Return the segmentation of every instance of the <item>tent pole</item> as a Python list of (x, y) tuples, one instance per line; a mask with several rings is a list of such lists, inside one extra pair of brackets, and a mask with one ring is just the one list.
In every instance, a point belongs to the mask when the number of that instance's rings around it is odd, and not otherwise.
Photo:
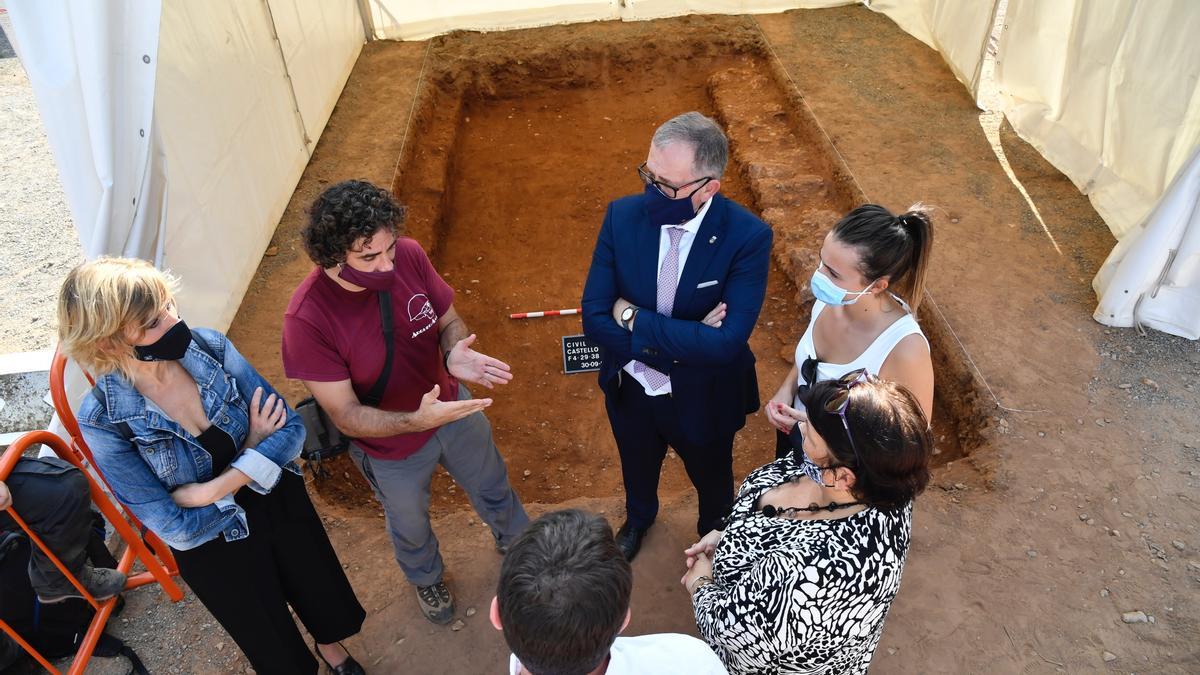
[(370, 4), (371, 0), (357, 0), (357, 4), (361, 21), (362, 21), (365, 41), (370, 42), (376, 40), (373, 22), (373, 16)]
[(307, 132), (307, 128), (303, 118), (295, 91), (295, 87), (291, 77), (286, 58), (275, 24), (269, 0), (263, 0), (263, 4), (266, 10), (268, 21), (270, 27), (272, 38), (275, 42), (282, 66), (288, 89), (297, 118), (307, 157), (311, 158), (313, 150), (313, 143)]

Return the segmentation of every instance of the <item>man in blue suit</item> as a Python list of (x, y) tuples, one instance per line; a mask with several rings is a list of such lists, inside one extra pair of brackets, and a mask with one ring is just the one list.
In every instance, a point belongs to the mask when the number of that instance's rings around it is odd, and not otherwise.
[(637, 170), (645, 185), (644, 192), (611, 202), (598, 238), (582, 300), (584, 332), (605, 349), (598, 380), (606, 398), (606, 408), (621, 459), (628, 517), (617, 533), (617, 543), (631, 561), (658, 512), (657, 486), (667, 446), (676, 449), (699, 496), (698, 534), (705, 535), (726, 515), (733, 498), (732, 448), (734, 436), (760, 404), (753, 355), (747, 342), (759, 315), (766, 289), (772, 233), (768, 226), (744, 208), (719, 194), (729, 145), (721, 128), (713, 120), (693, 111), (666, 121), (654, 134), (646, 162)]

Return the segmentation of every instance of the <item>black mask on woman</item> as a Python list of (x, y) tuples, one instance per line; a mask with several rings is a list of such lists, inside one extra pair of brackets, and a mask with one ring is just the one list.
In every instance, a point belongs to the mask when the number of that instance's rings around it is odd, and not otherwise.
[(192, 340), (191, 330), (183, 320), (179, 320), (155, 342), (149, 345), (139, 346), (134, 347), (136, 357), (142, 361), (175, 361), (183, 358)]

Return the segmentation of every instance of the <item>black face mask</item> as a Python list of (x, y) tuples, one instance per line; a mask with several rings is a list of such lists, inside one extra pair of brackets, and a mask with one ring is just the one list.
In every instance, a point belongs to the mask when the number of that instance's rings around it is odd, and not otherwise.
[(134, 347), (136, 357), (142, 361), (175, 361), (183, 358), (192, 340), (191, 331), (183, 320), (179, 320), (176, 324), (163, 334), (160, 339), (149, 345)]

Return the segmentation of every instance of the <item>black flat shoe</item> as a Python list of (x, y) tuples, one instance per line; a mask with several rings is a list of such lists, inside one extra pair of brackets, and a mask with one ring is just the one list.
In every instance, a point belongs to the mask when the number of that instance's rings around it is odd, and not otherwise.
[(316, 644), (314, 644), (314, 650), (318, 657), (330, 671), (336, 675), (365, 675), (365, 671), (361, 665), (351, 656), (346, 648), (339, 642), (348, 657), (340, 664), (336, 667), (332, 666), (324, 658)]
[(640, 550), (644, 538), (649, 528), (639, 528), (631, 526), (627, 520), (619, 529), (616, 536), (616, 543), (627, 561), (632, 562), (634, 558)]

